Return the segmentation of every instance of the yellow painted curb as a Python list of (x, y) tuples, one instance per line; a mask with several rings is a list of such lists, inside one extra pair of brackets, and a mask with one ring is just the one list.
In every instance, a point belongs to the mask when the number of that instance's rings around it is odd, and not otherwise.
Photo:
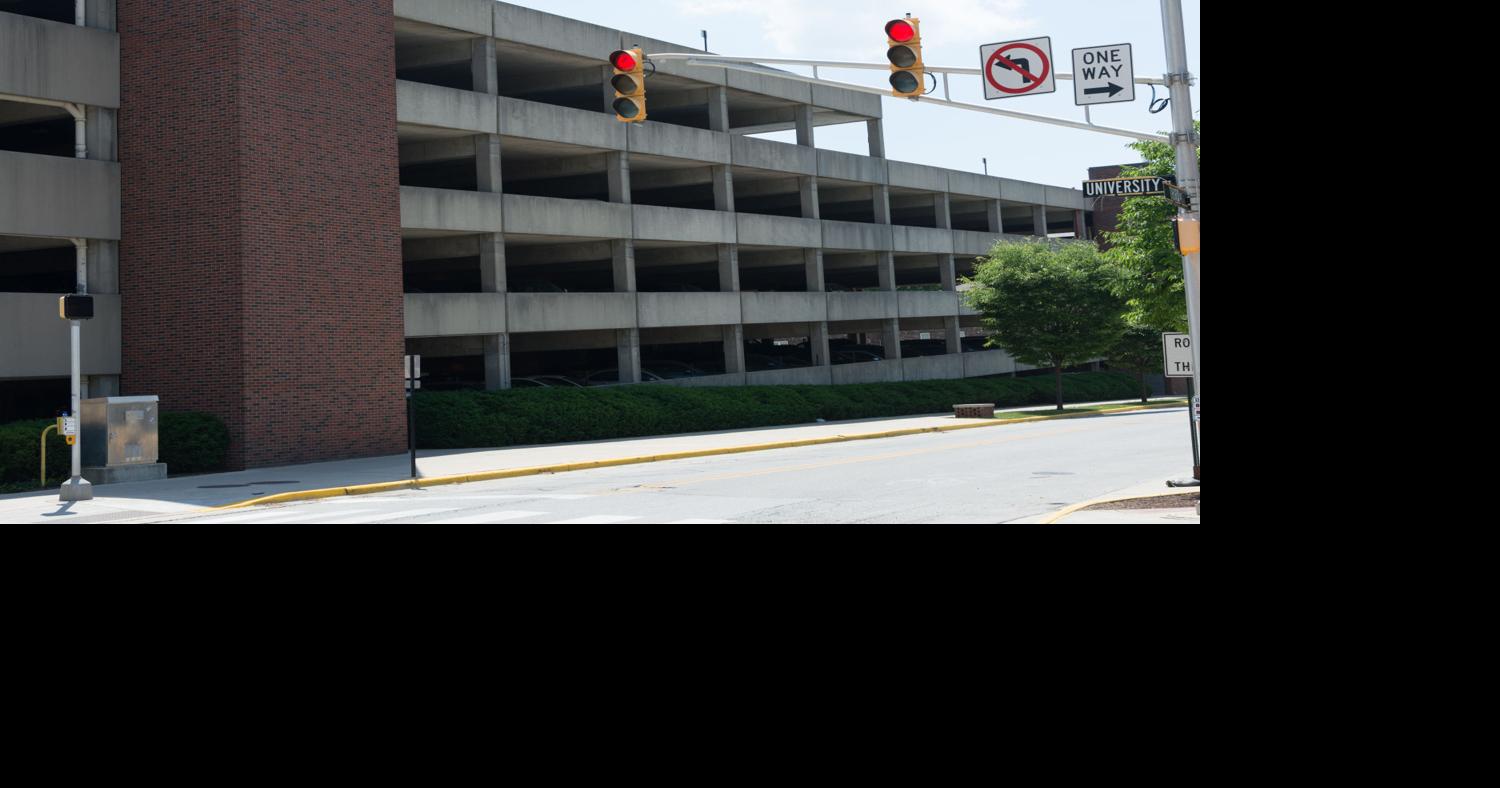
[(1156, 493), (1150, 494), (1097, 499), (1072, 505), (1059, 511), (1038, 523), (1044, 525), (1055, 524), (1060, 520), (1083, 509), (1099, 505), (1124, 501), (1139, 500), (1164, 497), (1170, 497), (1187, 494), (1186, 490), (1193, 490), (1198, 488), (1182, 488), (1183, 492)]
[(1121, 413), (1183, 406), (1185, 401), (1127, 406), (1097, 411), (1036, 416), (933, 427), (912, 428), (888, 431), (698, 450), (554, 465), (519, 468), (354, 486), (339, 487), (282, 493), (206, 509), (212, 511), (238, 509), (261, 505), (386, 492), (424, 487), (449, 485), (667, 461), (821, 445), (862, 440), (870, 440), (930, 433), (938, 433), (1043, 421), (1093, 417)]

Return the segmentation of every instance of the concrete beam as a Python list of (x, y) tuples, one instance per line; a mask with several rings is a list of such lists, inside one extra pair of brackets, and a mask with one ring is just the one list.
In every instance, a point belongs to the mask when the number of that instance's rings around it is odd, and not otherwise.
[(434, 66), (451, 65), (468, 62), (474, 58), (474, 49), (484, 41), (493, 39), (483, 38), (479, 39), (450, 41), (419, 46), (399, 46), (396, 52), (396, 68), (402, 70)]
[(402, 245), (402, 260), (410, 262), (429, 260), (453, 259), (480, 256), (480, 241), (487, 236), (475, 235), (451, 237), (403, 240)]
[(596, 175), (607, 172), (609, 161), (607, 152), (554, 158), (543, 160), (523, 160), (512, 163), (505, 171), (506, 177), (513, 181), (524, 181), (568, 178), (584, 175)]
[(408, 165), (460, 160), (472, 158), (477, 155), (476, 141), (482, 137), (474, 135), (423, 142), (404, 143), (399, 146), (399, 161), (401, 165)]

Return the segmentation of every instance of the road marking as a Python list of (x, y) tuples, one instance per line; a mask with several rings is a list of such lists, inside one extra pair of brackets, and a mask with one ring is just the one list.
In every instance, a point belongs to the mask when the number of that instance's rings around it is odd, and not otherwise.
[(412, 509), (400, 510), (386, 509), (370, 514), (364, 514), (356, 516), (343, 516), (328, 520), (320, 520), (309, 524), (367, 524), (376, 523), (381, 521), (404, 520), (417, 517), (455, 511), (455, 507), (443, 507), (439, 508)]
[(703, 519), (685, 519), (666, 523), (669, 524), (734, 524), (735, 521), (729, 520)]
[[(184, 520), (180, 522), (211, 525), (218, 524), (249, 523), (269, 523), (286, 521), (295, 522), (323, 515), (307, 507), (296, 507), (298, 511), (289, 512), (284, 509), (279, 509), (268, 512), (263, 511), (248, 515), (243, 515), (224, 518), (204, 518)], [(357, 512), (377, 511), (368, 507), (369, 501), (365, 501), (366, 507), (352, 512), (346, 510), (339, 514), (353, 514)]]
[[(753, 471), (734, 472), (702, 477), (688, 478), (653, 483), (651, 487), (674, 487), (793, 472), (815, 470), (862, 463), (904, 458), (926, 454), (1051, 437), (1100, 429), (1116, 429), (1127, 425), (1112, 425), (1106, 426), (1093, 425), (1086, 427), (1080, 427), (1028, 434), (1007, 436), (1003, 438), (977, 441), (955, 445), (945, 445), (928, 448), (888, 453), (824, 462), (777, 467)], [(650, 491), (646, 486), (614, 490), (605, 495), (633, 494)]]
[(533, 517), (546, 516), (549, 512), (529, 511), (496, 511), (464, 517), (443, 517), (425, 522), (433, 524), (487, 524)]
[[(398, 493), (384, 494), (388, 496), (374, 500), (395, 500), (428, 503), (460, 503), (491, 500), (501, 501), (524, 500), (547, 500), (568, 501), (588, 499), (595, 496), (579, 494), (570, 495), (556, 494), (486, 494), (439, 496), (430, 496), (414, 494), (410, 491), (403, 491)], [(368, 505), (371, 499), (368, 495), (320, 500), (320, 503), (352, 505)]]
[(578, 524), (611, 524), (643, 519), (642, 517), (636, 516), (591, 516), (549, 523), (551, 525)]

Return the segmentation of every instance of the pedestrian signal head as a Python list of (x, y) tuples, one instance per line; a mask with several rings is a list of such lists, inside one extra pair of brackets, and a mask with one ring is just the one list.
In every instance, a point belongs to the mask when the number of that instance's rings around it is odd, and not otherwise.
[(616, 51), (610, 55), (609, 60), (613, 68), (611, 84), (615, 92), (615, 97), (612, 107), (619, 121), (637, 123), (645, 121), (647, 117), (645, 91), (645, 55), (639, 47), (633, 49)]
[(892, 88), (892, 95), (900, 97), (917, 97), (925, 92), (925, 69), (922, 58), (921, 49), (920, 19), (908, 18), (891, 20), (885, 27), (887, 38), (887, 57), (891, 65), (890, 83)]

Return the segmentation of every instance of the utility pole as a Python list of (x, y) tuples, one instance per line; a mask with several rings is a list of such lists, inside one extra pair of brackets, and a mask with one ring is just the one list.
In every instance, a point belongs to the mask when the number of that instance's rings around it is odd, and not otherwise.
[[(1161, 0), (1167, 61), (1169, 73), (1165, 77), (1170, 90), (1173, 125), (1172, 142), (1176, 152), (1176, 173), (1179, 184), (1189, 197), (1190, 208), (1179, 209), (1179, 219), (1197, 222), (1200, 216), (1200, 185), (1197, 152), (1197, 136), (1193, 130), (1190, 90), (1191, 76), (1188, 72), (1184, 29), (1180, 0)], [(1200, 326), (1200, 252), (1183, 256), (1184, 277), (1193, 362), (1193, 399), (1189, 409), (1195, 413), (1201, 397), (1200, 362), (1201, 331)], [(1198, 437), (1199, 455), (1201, 459), (1201, 428)], [(1194, 475), (1198, 477), (1201, 469), (1195, 466)]]

